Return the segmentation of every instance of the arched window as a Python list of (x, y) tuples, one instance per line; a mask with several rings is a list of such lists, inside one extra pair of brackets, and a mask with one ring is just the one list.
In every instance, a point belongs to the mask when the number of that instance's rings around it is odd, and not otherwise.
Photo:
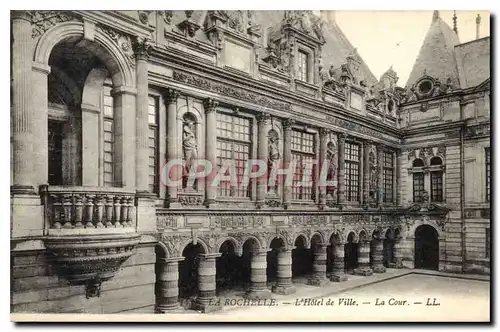
[[(424, 181), (424, 175), (423, 170), (413, 170), (413, 200), (414, 202), (418, 202), (422, 201), (422, 197), (425, 190)], [(422, 159), (418, 158), (413, 161), (413, 167), (415, 168), (424, 166), (424, 163)]]
[[(443, 172), (442, 168), (437, 170), (431, 170), (430, 174), (431, 190), (431, 201), (438, 202), (443, 202)], [(442, 166), (442, 159), (436, 156), (430, 159), (430, 166)]]

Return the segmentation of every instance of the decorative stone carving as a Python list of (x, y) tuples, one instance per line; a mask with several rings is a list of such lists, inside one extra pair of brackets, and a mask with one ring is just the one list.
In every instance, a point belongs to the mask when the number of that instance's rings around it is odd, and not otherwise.
[[(331, 141), (327, 143), (326, 160), (327, 160), (329, 164), (328, 163), (327, 181), (332, 181), (336, 178), (337, 174), (337, 149), (334, 143), (334, 142)], [(327, 198), (333, 199), (335, 191), (336, 188), (332, 186), (328, 186), (326, 192)]]
[(261, 95), (236, 88), (231, 87), (224, 84), (202, 78), (192, 75), (183, 73), (178, 71), (174, 71), (173, 76), (174, 80), (209, 91), (241, 100), (251, 102), (262, 106), (284, 111), (291, 111), (291, 105), (288, 103), (277, 101)]
[(210, 217), (210, 227), (215, 228), (219, 228), (223, 229), (230, 228), (238, 228), (259, 227), (263, 226), (264, 222), (264, 216), (240, 215), (214, 215)]
[(168, 258), (172, 258), (179, 257), (182, 255), (182, 245), (190, 239), (192, 238), (186, 235), (172, 234), (174, 235), (162, 233), (160, 237), (160, 241), (166, 246), (167, 250)]
[(186, 38), (187, 37), (194, 37), (196, 32), (200, 29), (200, 26), (195, 22), (191, 19), (193, 12), (192, 10), (186, 10), (185, 12), (186, 18), (176, 26), (180, 29), (180, 30), (184, 32)]
[(360, 214), (349, 214), (347, 215), (343, 215), (341, 221), (342, 219), (342, 223), (360, 223), (365, 222), (364, 215)]
[(138, 11), (138, 15), (140, 22), (144, 24), (148, 24), (149, 22), (149, 16), (152, 11), (150, 10), (141, 10), (143, 11)]
[(273, 208), (281, 207), (282, 204), (280, 200), (276, 199), (267, 199), (265, 202), (266, 205), (270, 207), (275, 207)]
[(329, 220), (327, 215), (293, 215), (289, 217), (289, 224), (295, 226), (316, 225), (325, 225), (329, 223)]
[(130, 67), (135, 68), (135, 56), (131, 38), (127, 35), (125, 35), (107, 26), (100, 24), (96, 24), (96, 30), (100, 31), (110, 37), (122, 51), (125, 56)]
[(79, 285), (86, 285), (86, 298), (100, 296), (100, 285), (114, 276), (123, 262), (131, 256), (134, 252), (135, 247), (139, 243), (140, 235), (136, 233), (125, 233), (127, 234), (99, 235), (79, 235), (77, 242), (74, 236), (65, 236), (49, 237), (44, 240), (46, 248), (55, 257), (54, 261), (57, 265), (58, 273), (66, 278), (70, 284)]
[(373, 151), (370, 151), (369, 156), (369, 178), (370, 192), (369, 190), (370, 203), (376, 203), (377, 196), (376, 195), (377, 190), (378, 186), (378, 167), (375, 154)]
[[(268, 153), (269, 151), (268, 160), (268, 175), (272, 174), (274, 170), (279, 168), (279, 162), (281, 158), (281, 154), (280, 154), (278, 142), (279, 142), (279, 136), (277, 132), (273, 129), (271, 129), (268, 134)], [(278, 187), (277, 182), (275, 185), (268, 187), (268, 195), (272, 196), (276, 196)]]
[(167, 25), (171, 25), (172, 23), (173, 11), (171, 10), (164, 10), (163, 13), (163, 17), (164, 21)]
[(44, 34), (48, 30), (56, 25), (56, 24), (76, 19), (76, 16), (70, 12), (62, 11), (30, 11), (32, 23), (32, 38), (36, 38)]
[(160, 229), (174, 229), (178, 228), (178, 216), (174, 215), (157, 215), (157, 228)]
[(183, 194), (179, 193), (178, 196), (179, 203), (182, 205), (189, 206), (195, 206), (202, 205), (203, 203), (203, 199), (201, 195), (199, 195)]
[(197, 158), (198, 154), (198, 147), (196, 135), (196, 129), (195, 118), (189, 113), (184, 114), (183, 123), (182, 146), (183, 154), (183, 158), (185, 165), (183, 168), (183, 188), (186, 188), (187, 186), (189, 174), (194, 162)]
[(359, 133), (378, 138), (383, 138), (383, 136), (382, 132), (357, 124), (348, 120), (342, 119), (329, 115), (328, 114), (325, 120), (326, 122), (339, 127), (346, 129), (346, 130), (355, 131)]

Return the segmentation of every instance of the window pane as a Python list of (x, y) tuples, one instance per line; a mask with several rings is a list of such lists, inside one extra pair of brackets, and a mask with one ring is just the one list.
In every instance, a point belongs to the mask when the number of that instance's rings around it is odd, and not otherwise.
[(491, 159), (490, 152), (490, 148), (486, 148), (485, 151), (485, 155), (486, 175), (486, 201), (489, 202), (490, 200), (491, 173), (490, 168), (490, 157)]
[(424, 174), (422, 173), (414, 173), (413, 176), (413, 196), (414, 202), (421, 202), (424, 189)]
[(114, 111), (113, 98), (111, 95), (111, 85), (105, 83), (103, 90), (103, 107), (102, 111), (104, 119), (103, 120), (103, 157), (104, 161), (103, 168), (103, 174), (104, 186), (114, 186), (114, 121), (113, 123)]
[(359, 151), (360, 147), (358, 144), (347, 142), (345, 144), (345, 192), (347, 201), (355, 202), (359, 202), (360, 197), (359, 174), (360, 170), (359, 157)]
[(433, 171), (435, 172), (431, 172), (431, 199), (432, 201), (441, 202), (443, 199), (443, 194), (442, 181), (443, 175), (442, 171)]
[(158, 193), (159, 182), (158, 169), (158, 134), (157, 125), (158, 103), (158, 98), (153, 96), (149, 96), (148, 114), (149, 128), (149, 143), (148, 141), (149, 149), (149, 179), (148, 188), (149, 192), (154, 193)]

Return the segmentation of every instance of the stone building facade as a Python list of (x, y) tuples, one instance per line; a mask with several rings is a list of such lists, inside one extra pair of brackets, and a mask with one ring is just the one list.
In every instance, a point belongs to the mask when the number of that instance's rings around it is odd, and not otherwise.
[[(215, 300), (222, 289), (244, 284), (247, 298), (269, 298), (274, 293), (293, 294), (297, 279), (319, 287), (326, 283), (347, 280), (350, 274), (384, 273), (387, 268), (425, 268), (445, 271), (489, 273), (490, 177), (490, 55), (489, 36), (463, 44), (436, 12), (406, 88), (397, 86), (398, 77), (391, 67), (378, 81), (336, 24), (333, 12), (321, 12), (321, 17), (305, 11), (12, 11), (11, 254), (12, 312), (92, 313), (175, 312), (183, 304), (205, 312), (220, 309)], [(245, 181), (248, 160), (259, 160), (282, 181), (270, 183), (271, 172)], [(215, 166), (210, 176), (194, 178), (189, 175), (201, 159)], [(236, 179), (213, 185), (215, 170), (226, 166)], [(165, 185), (170, 176), (179, 182)], [(169, 168), (178, 159), (183, 165)], [(330, 181), (328, 186), (319, 181), (323, 177)]]

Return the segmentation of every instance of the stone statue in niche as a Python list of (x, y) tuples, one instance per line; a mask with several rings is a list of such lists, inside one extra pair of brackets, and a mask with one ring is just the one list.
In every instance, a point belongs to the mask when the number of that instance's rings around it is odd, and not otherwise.
[[(268, 179), (274, 171), (279, 168), (278, 164), (281, 157), (280, 154), (278, 142), (279, 142), (279, 137), (278, 133), (274, 130), (270, 130), (268, 136), (268, 151), (269, 155), (268, 160)], [(268, 186), (268, 195), (273, 196), (277, 196), (277, 183), (270, 186)]]
[(369, 157), (369, 184), (370, 188), (369, 193), (370, 203), (376, 203), (377, 198), (376, 196), (377, 188), (378, 168), (376, 162), (375, 154), (372, 152), (370, 152)]
[[(336, 162), (336, 148), (333, 142), (329, 142), (327, 145), (326, 158), (329, 164), (328, 163), (327, 181), (334, 181), (336, 174), (337, 167)], [(326, 192), (327, 196), (327, 199), (333, 199), (335, 190), (336, 188), (333, 186), (327, 186)]]
[[(182, 138), (183, 156), (185, 164), (183, 171), (183, 188), (187, 188), (187, 184), (190, 171), (197, 157), (198, 153), (198, 147), (196, 137), (196, 128), (195, 121), (190, 114), (185, 114), (183, 121), (183, 134)], [(187, 189), (194, 189), (194, 185), (193, 187)]]

